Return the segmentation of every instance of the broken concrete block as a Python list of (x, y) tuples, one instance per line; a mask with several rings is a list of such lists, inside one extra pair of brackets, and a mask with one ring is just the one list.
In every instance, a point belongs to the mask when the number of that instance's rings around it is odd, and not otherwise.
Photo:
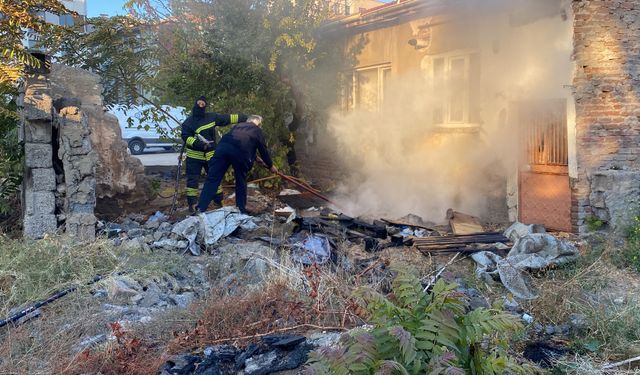
[(26, 142), (37, 143), (52, 143), (52, 125), (51, 121), (45, 121), (37, 120), (35, 121), (28, 121), (25, 123), (24, 130), (25, 132), (24, 137)]
[(52, 159), (53, 157), (52, 145), (48, 144), (25, 143), (25, 163), (26, 167), (31, 168), (51, 168), (53, 165)]
[(55, 194), (51, 191), (27, 191), (25, 194), (25, 204), (26, 214), (29, 216), (35, 215), (52, 214), (55, 212)]
[(56, 190), (56, 184), (55, 173), (53, 168), (36, 168), (31, 170), (31, 177), (32, 187), (33, 191), (52, 191)]
[(43, 238), (45, 234), (49, 234), (57, 232), (57, 223), (56, 216), (52, 214), (50, 215), (42, 214), (44, 215), (39, 215), (25, 216), (23, 224), (24, 227), (23, 232), (25, 237), (32, 239), (39, 239)]
[(28, 92), (24, 99), (24, 113), (25, 119), (30, 121), (39, 120), (46, 120), (51, 121), (52, 117), (53, 109), (53, 102), (52, 98), (48, 95), (43, 93), (35, 93), (32, 95), (28, 95)]

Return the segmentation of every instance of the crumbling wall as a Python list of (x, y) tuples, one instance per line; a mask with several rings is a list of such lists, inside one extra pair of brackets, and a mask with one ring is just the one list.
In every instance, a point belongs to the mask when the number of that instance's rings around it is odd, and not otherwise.
[(638, 202), (640, 163), (638, 158), (640, 141), (640, 6), (638, 2), (613, 0), (609, 1), (577, 0), (572, 3), (575, 16), (574, 23), (574, 54), (576, 65), (574, 92), (576, 107), (577, 177), (572, 179), (572, 218), (576, 231), (586, 232), (586, 222), (592, 216), (606, 221), (615, 229), (623, 229), (628, 223), (628, 219), (640, 208)]
[(93, 213), (96, 205), (96, 169), (97, 157), (92, 147), (87, 116), (78, 107), (65, 107), (60, 111), (58, 124), (59, 134), (59, 142), (58, 157), (62, 162), (64, 174), (64, 198), (62, 210), (65, 216), (66, 230), (67, 234), (85, 241), (95, 239), (95, 232), (96, 218)]
[(25, 237), (38, 239), (64, 228), (69, 236), (79, 241), (91, 241), (95, 239), (95, 229), (96, 219), (94, 215), (95, 200), (95, 168), (96, 160), (89, 137), (90, 133), (86, 116), (76, 107), (68, 107), (61, 109), (59, 115), (52, 98), (50, 83), (46, 76), (38, 74), (28, 77), (21, 102), (20, 141), (24, 142), (25, 162), (25, 175), (22, 192), (23, 202), (23, 232)]
[(150, 183), (144, 172), (144, 167), (139, 159), (129, 155), (126, 144), (122, 139), (121, 129), (116, 117), (106, 112), (101, 94), (102, 90), (98, 76), (82, 69), (53, 64), (50, 75), (53, 99), (62, 106), (72, 104), (80, 108), (87, 118), (92, 145), (97, 155), (96, 176), (96, 211), (98, 215), (108, 218), (114, 218), (121, 214), (128, 208), (142, 205), (149, 200)]
[(21, 119), (20, 124), (19, 140), (24, 143), (25, 159), (25, 169), (22, 192), (23, 210), (23, 231), (25, 236), (29, 238), (41, 238), (47, 233), (54, 233), (58, 227), (58, 221), (56, 215), (55, 194), (57, 186), (56, 181), (56, 174), (53, 167), (53, 151), (52, 140), (54, 116), (53, 100), (49, 94), (50, 88), (45, 76), (36, 75), (28, 78), (22, 96), (18, 103), (21, 107), (20, 114)]

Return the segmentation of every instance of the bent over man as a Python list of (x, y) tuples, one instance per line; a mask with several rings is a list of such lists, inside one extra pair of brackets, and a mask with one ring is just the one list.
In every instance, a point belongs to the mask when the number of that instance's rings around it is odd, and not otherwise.
[(262, 117), (253, 115), (248, 117), (247, 122), (236, 125), (226, 134), (222, 137), (211, 160), (208, 173), (199, 202), (198, 208), (201, 213), (206, 211), (211, 201), (215, 199), (216, 192), (229, 166), (233, 166), (235, 178), (236, 205), (242, 213), (246, 213), (247, 187), (246, 177), (256, 158), (256, 150), (268, 168), (275, 174), (279, 170), (274, 166), (266, 147), (265, 140), (261, 127)]
[[(187, 201), (190, 212), (194, 212), (194, 207), (197, 203), (199, 178), (203, 169), (208, 172), (208, 162), (214, 154), (216, 145), (216, 134), (215, 127), (228, 125), (246, 121), (247, 116), (239, 114), (221, 114), (205, 111), (207, 104), (205, 96), (202, 96), (197, 99), (192, 111), (192, 115), (185, 120), (181, 127), (181, 137), (185, 143), (186, 155), (186, 173), (187, 177), (186, 188)], [(222, 198), (222, 189), (218, 189), (213, 199), (217, 204), (221, 204)]]

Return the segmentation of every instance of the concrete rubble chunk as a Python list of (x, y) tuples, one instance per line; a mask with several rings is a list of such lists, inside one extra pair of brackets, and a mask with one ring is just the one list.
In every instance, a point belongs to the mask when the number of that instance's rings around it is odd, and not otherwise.
[(46, 234), (51, 233), (55, 233), (57, 230), (57, 221), (56, 216), (52, 214), (48, 215), (41, 214), (43, 215), (37, 215), (25, 216), (23, 224), (23, 233), (25, 237), (33, 239), (39, 239), (43, 238)]
[(55, 173), (53, 168), (36, 168), (31, 170), (31, 185), (34, 191), (52, 191), (56, 190), (56, 182)]
[(24, 116), (26, 120), (30, 121), (43, 120), (51, 122), (53, 110), (53, 101), (51, 97), (44, 93), (39, 93), (35, 90), (27, 90), (26, 94), (23, 101), (24, 109)]
[(26, 167), (31, 168), (51, 168), (53, 165), (53, 150), (51, 145), (47, 144), (25, 143), (25, 163)]
[(37, 143), (51, 143), (53, 131), (52, 127), (52, 123), (49, 121), (43, 121), (30, 121), (25, 123), (24, 134), (24, 139), (26, 142)]

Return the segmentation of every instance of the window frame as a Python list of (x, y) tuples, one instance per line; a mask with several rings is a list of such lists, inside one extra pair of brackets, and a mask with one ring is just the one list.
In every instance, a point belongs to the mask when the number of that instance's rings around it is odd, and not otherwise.
[(371, 71), (376, 69), (376, 102), (373, 111), (378, 112), (384, 104), (385, 85), (392, 73), (392, 68), (391, 63), (384, 63), (374, 65), (359, 67), (351, 71), (347, 76), (347, 80), (351, 82), (343, 89), (345, 100), (343, 102), (343, 107), (346, 111), (355, 110), (360, 110), (365, 109), (358, 105), (359, 101), (359, 83), (358, 74)]
[[(430, 56), (430, 65), (428, 73), (430, 80), (432, 94), (436, 97), (438, 85), (446, 85), (453, 79), (451, 76), (453, 62), (457, 60), (463, 60), (464, 64), (462, 77), (463, 83), (462, 120), (452, 119), (452, 95), (449, 91), (442, 98), (440, 107), (442, 110), (442, 121), (436, 121), (435, 116), (435, 106), (432, 115), (432, 120), (435, 125), (443, 127), (474, 127), (478, 125), (471, 122), (471, 98), (472, 84), (471, 80), (472, 58), (477, 52), (473, 50), (458, 50)], [(437, 59), (443, 59), (443, 76), (441, 82), (437, 82), (435, 68)]]

